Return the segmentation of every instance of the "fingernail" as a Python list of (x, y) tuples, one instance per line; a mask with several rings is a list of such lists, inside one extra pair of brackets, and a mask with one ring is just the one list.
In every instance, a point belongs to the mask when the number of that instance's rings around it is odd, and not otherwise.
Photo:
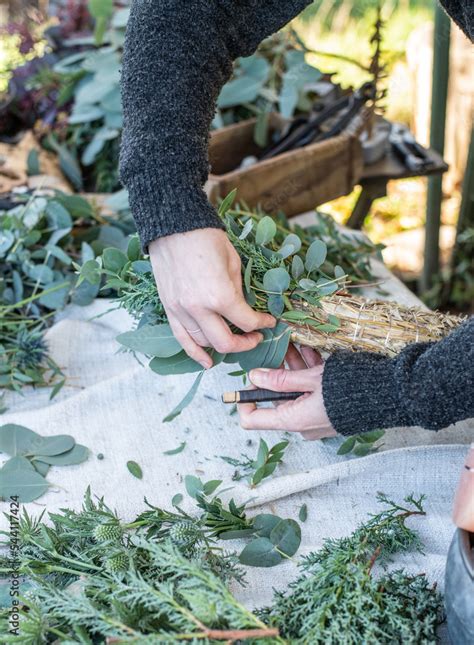
[(211, 362), (201, 361), (200, 363), (204, 369), (210, 369), (213, 365), (213, 363)]

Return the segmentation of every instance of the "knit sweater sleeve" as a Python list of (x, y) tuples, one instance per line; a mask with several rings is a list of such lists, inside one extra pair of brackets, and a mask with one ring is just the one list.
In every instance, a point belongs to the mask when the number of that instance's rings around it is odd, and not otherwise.
[(377, 429), (406, 426), (420, 426), (427, 429), (438, 430), (458, 421), (474, 417), (474, 317), (472, 317), (444, 339), (435, 343), (419, 343), (408, 346), (395, 359), (364, 352), (360, 353), (336, 352), (326, 362), (323, 377), (323, 397), (328, 416), (336, 430), (344, 436)]
[(310, 0), (134, 0), (127, 29), (122, 68), (122, 97), (124, 120), (120, 160), (121, 178), (129, 193), (131, 207), (144, 249), (152, 239), (199, 228), (222, 226), (203, 189), (208, 173), (208, 135), (219, 92), (232, 73), (232, 61), (239, 56), (251, 54), (263, 38), (281, 27), (302, 10)]

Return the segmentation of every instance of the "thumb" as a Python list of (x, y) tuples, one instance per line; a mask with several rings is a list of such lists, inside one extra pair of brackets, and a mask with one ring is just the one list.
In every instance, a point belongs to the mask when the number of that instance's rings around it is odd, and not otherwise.
[(270, 369), (263, 368), (259, 369), (254, 369), (250, 371), (249, 376), (251, 383), (257, 387), (268, 389), (279, 392), (291, 392), (295, 391), (308, 392), (312, 392), (316, 387), (319, 378), (321, 370), (317, 368), (315, 369), (290, 370), (284, 369)]

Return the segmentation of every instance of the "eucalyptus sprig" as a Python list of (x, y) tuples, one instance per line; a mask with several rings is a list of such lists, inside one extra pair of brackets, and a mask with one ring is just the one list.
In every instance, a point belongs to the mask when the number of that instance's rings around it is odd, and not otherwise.
[(6, 501), (13, 497), (19, 502), (24, 503), (33, 501), (44, 494), (48, 489), (50, 485), (46, 479), (50, 466), (65, 466), (82, 463), (88, 458), (89, 450), (84, 446), (76, 443), (73, 437), (69, 435), (59, 435), (44, 437), (26, 427), (15, 424), (0, 425), (0, 452), (10, 456), (0, 469), (0, 499)]
[[(292, 323), (308, 326), (322, 333), (328, 333), (338, 330), (340, 322), (336, 316), (325, 314), (319, 305), (322, 298), (333, 293), (346, 284), (349, 279), (362, 280), (369, 272), (367, 256), (354, 265), (352, 259), (346, 269), (335, 261), (343, 251), (330, 240), (331, 225), (324, 220), (320, 238), (299, 228), (292, 232), (281, 215), (276, 220), (262, 213), (231, 208), (236, 195), (234, 190), (222, 201), (219, 211), (229, 238), (242, 260), (242, 282), (247, 302), (257, 310), (268, 311), (279, 319), (275, 328), (262, 330), (263, 340), (254, 350), (226, 355), (209, 350), (215, 366), (221, 363), (238, 363), (245, 373), (255, 367), (275, 368), (282, 364), (289, 344)], [(198, 373), (189, 392), (172, 412), (164, 420), (172, 420), (192, 401), (204, 373), (200, 364), (188, 357), (174, 337), (155, 286), (151, 263), (140, 252), (138, 239), (131, 238), (127, 250), (105, 249), (100, 257), (87, 261), (80, 270), (79, 284), (86, 282), (99, 286), (105, 277), (105, 288), (117, 290), (119, 305), (128, 310), (138, 321), (136, 328), (118, 336), (117, 341), (127, 349), (148, 356), (150, 369), (161, 375)], [(360, 256), (376, 252), (376, 248), (358, 238), (347, 237), (342, 243)], [(304, 311), (295, 306), (306, 302), (313, 306)], [(337, 249), (328, 257), (328, 250)]]
[(127, 244), (125, 233), (132, 231), (121, 218), (114, 221), (101, 216), (89, 202), (77, 195), (69, 195), (59, 192), (50, 192), (45, 195), (37, 193), (25, 196), (12, 196), (13, 206), (9, 211), (0, 211), (0, 387), (20, 391), (26, 384), (40, 387), (53, 386), (52, 395), (56, 394), (65, 381), (61, 370), (49, 355), (44, 333), (53, 322), (54, 314), (69, 301), (82, 306), (89, 304), (99, 292), (99, 285), (88, 282), (78, 285), (74, 266), (96, 257), (106, 246)]

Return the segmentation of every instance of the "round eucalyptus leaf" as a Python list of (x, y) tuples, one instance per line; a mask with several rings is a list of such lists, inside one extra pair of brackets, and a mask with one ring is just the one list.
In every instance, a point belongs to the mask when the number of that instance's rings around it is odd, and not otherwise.
[(282, 556), (275, 550), (275, 546), (267, 537), (259, 537), (246, 545), (239, 557), (239, 561), (243, 564), (248, 566), (263, 567), (271, 567), (277, 565), (282, 561)]
[(29, 469), (21, 470), (12, 470), (4, 472), (3, 468), (0, 472), (0, 498), (6, 501), (11, 497), (17, 496), (22, 503), (30, 502), (36, 499), (45, 493), (50, 485), (40, 474), (34, 470)]
[(321, 240), (315, 240), (310, 246), (307, 251), (305, 261), (305, 267), (308, 272), (311, 272), (320, 267), (324, 262), (326, 258), (327, 254), (327, 247), (325, 243)]
[(263, 284), (265, 291), (280, 294), (287, 290), (289, 286), (290, 282), (290, 276), (285, 268), (279, 267), (268, 270), (264, 275)]
[(284, 312), (285, 304), (283, 297), (280, 295), (271, 294), (268, 298), (267, 304), (268, 310), (274, 317), (279, 318), (282, 314)]
[(71, 450), (75, 446), (75, 441), (73, 437), (69, 435), (55, 435), (57, 436), (46, 437), (42, 437), (38, 443), (34, 445), (34, 456), (53, 456), (61, 454)]
[(105, 269), (114, 273), (119, 273), (128, 261), (127, 255), (118, 248), (106, 248), (103, 253), (102, 257), (104, 266)]
[(186, 490), (189, 496), (195, 499), (198, 494), (203, 492), (204, 485), (201, 479), (195, 476), (191, 475), (186, 475), (184, 481)]
[(324, 278), (320, 278), (317, 282), (317, 287), (319, 291), (322, 295), (329, 295), (335, 292), (339, 289), (339, 285), (335, 282), (331, 282)]
[(30, 278), (40, 284), (47, 284), (53, 282), (54, 276), (52, 269), (48, 265), (44, 264), (39, 264), (35, 265), (30, 265), (25, 267), (25, 271)]
[(293, 279), (297, 281), (301, 276), (304, 272), (304, 265), (302, 260), (299, 255), (295, 255), (292, 260), (291, 274), (292, 274)]
[(263, 246), (269, 243), (273, 239), (275, 235), (277, 230), (275, 221), (269, 216), (264, 216), (259, 222), (257, 226), (256, 233), (256, 244)]
[(281, 520), (281, 518), (275, 515), (269, 514), (259, 514), (253, 518), (253, 527), (256, 534), (260, 537), (269, 537), (271, 532)]
[(23, 471), (26, 470), (35, 470), (33, 465), (31, 463), (26, 457), (20, 456), (15, 456), (6, 461), (3, 466), (0, 472), (2, 473)]
[(334, 270), (334, 276), (338, 279), (339, 279), (343, 278), (346, 274), (346, 273), (343, 268), (339, 265), (335, 265)]
[(270, 534), (270, 540), (278, 549), (290, 557), (295, 554), (299, 547), (301, 542), (301, 529), (297, 522), (291, 519), (281, 520), (272, 530)]
[(291, 255), (298, 252), (301, 248), (301, 240), (295, 233), (291, 233), (287, 235), (278, 253), (280, 254), (283, 259), (285, 259)]
[(50, 465), (59, 466), (75, 465), (84, 462), (89, 457), (89, 450), (84, 446), (80, 444), (75, 444), (73, 448), (70, 450), (61, 454), (51, 456), (43, 455), (33, 458), (33, 466), (36, 461), (43, 462)]
[(317, 289), (317, 284), (314, 280), (304, 278), (299, 281), (299, 286), (306, 291), (309, 291)]
[(11, 456), (15, 456), (29, 454), (32, 447), (42, 439), (40, 435), (33, 431), (23, 426), (14, 424), (6, 424), (0, 427), (0, 452), (5, 453)]
[(169, 324), (161, 324), (159, 325), (145, 325), (133, 331), (122, 333), (117, 337), (117, 341), (124, 346), (134, 351), (150, 356), (162, 358), (168, 358), (174, 356), (182, 351), (182, 347), (175, 338)]
[(8, 230), (0, 230), (0, 254), (4, 255), (11, 247), (15, 241), (15, 237), (12, 231)]

